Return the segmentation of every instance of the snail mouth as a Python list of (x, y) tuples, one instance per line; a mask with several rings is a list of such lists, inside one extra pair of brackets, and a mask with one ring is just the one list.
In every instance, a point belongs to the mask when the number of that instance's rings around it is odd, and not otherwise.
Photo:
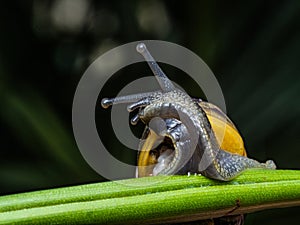
[(151, 176), (155, 176), (159, 174), (166, 168), (168, 167), (174, 158), (175, 154), (175, 148), (171, 138), (167, 137), (161, 137), (150, 131), (139, 153), (138, 160), (138, 168), (137, 173), (138, 171), (137, 177)]

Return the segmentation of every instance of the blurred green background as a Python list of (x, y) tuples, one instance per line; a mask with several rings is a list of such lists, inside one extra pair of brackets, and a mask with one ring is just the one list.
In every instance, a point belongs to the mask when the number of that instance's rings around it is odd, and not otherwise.
[[(229, 2), (217, 1), (98, 1), (94, 0), (12, 1), (0, 1), (0, 115), (0, 195), (56, 187), (100, 181), (105, 180), (91, 169), (83, 159), (76, 145), (72, 131), (72, 120), (71, 116), (73, 96), (78, 82), (84, 72), (95, 59), (109, 49), (128, 42), (146, 39), (158, 39), (172, 42), (185, 46), (201, 57), (214, 72), (222, 88), (226, 102), (228, 115), (235, 123), (245, 139), (248, 155), (261, 161), (272, 158), (281, 169), (300, 169), (300, 140), (299, 136), (300, 122), (300, 62), (300, 1), (233, 1)], [(135, 152), (130, 150), (126, 153), (109, 128), (109, 112), (97, 107), (97, 124), (100, 134), (115, 156), (124, 161), (135, 162)], [(300, 208), (271, 210), (249, 215), (245, 224), (298, 224)], [(121, 88), (134, 79), (151, 74), (146, 65), (133, 65), (117, 73), (105, 88), (100, 97), (116, 95)], [(187, 80), (183, 86), (192, 96), (201, 96), (201, 92)], [(139, 137), (142, 128), (141, 124), (136, 132)], [(176, 80), (176, 75), (170, 78)]]

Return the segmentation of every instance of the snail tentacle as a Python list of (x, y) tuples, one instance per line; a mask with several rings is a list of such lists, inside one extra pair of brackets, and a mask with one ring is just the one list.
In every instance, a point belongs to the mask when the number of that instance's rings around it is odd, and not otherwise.
[(139, 43), (136, 48), (137, 52), (139, 52), (144, 58), (147, 62), (152, 71), (156, 78), (161, 88), (164, 92), (167, 92), (176, 89), (172, 82), (169, 79), (166, 75), (161, 69), (150, 53), (147, 49), (145, 44), (143, 43)]
[(103, 98), (101, 101), (101, 105), (103, 108), (107, 108), (110, 106), (117, 104), (130, 103), (139, 101), (144, 98), (148, 98), (152, 96), (157, 96), (158, 93), (160, 93), (160, 91), (155, 91), (157, 92), (148, 92), (135, 94), (123, 96), (119, 96), (115, 98)]

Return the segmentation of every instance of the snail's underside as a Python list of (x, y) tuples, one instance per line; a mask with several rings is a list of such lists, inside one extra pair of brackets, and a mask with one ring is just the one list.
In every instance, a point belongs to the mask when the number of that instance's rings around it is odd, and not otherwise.
[(147, 136), (145, 140), (143, 141), (142, 148), (139, 153), (138, 160), (138, 176), (140, 177), (149, 176), (153, 176), (157, 175), (160, 171), (170, 163), (174, 157), (175, 153), (175, 148), (172, 141), (169, 137), (159, 138), (153, 131), (147, 130), (149, 131), (145, 132)]

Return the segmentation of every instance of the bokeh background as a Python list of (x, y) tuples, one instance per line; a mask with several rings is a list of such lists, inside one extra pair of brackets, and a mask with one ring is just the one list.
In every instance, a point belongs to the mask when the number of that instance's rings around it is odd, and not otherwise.
[[(79, 184), (103, 181), (102, 177), (92, 170), (83, 159), (76, 145), (72, 131), (72, 103), (77, 84), (84, 72), (93, 61), (107, 50), (132, 41), (147, 39), (158, 39), (172, 42), (185, 46), (201, 57), (214, 72), (222, 88), (226, 102), (228, 115), (235, 123), (245, 139), (248, 155), (261, 161), (272, 158), (281, 169), (300, 169), (300, 140), (299, 136), (300, 122), (300, 62), (300, 4), (299, 0), (277, 1), (215, 1), (136, 1), (56, 0), (22, 0), (0, 1), (0, 172), (0, 195)], [(110, 112), (96, 106), (96, 119), (99, 133), (114, 156), (126, 162), (135, 162), (135, 151), (125, 149), (116, 139), (110, 127)], [(300, 219), (300, 207), (271, 210), (248, 215), (246, 224), (297, 224)], [(106, 96), (114, 96), (127, 83), (144, 75), (152, 74), (146, 65), (132, 65), (119, 72), (109, 81), (101, 95)], [(192, 81), (186, 80), (182, 84), (192, 96), (202, 96), (201, 90), (196, 89)], [(175, 82), (181, 83), (174, 69), (162, 64)], [(138, 136), (142, 130), (141, 123), (133, 132)]]

